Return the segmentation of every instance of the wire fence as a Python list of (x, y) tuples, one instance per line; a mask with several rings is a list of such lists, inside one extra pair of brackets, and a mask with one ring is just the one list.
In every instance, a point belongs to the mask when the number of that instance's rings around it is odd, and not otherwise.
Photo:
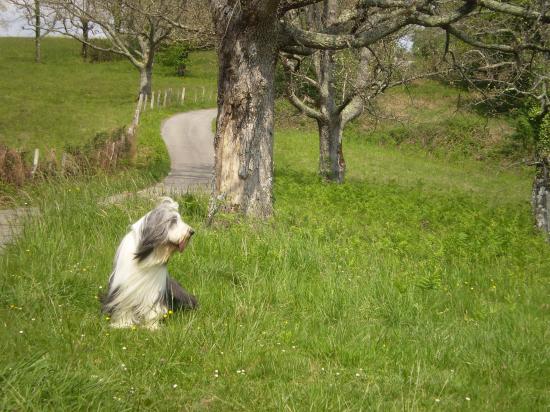
[(186, 104), (215, 103), (217, 98), (217, 91), (215, 88), (203, 86), (187, 86), (189, 87), (175, 88), (168, 88), (166, 89), (153, 91), (150, 96), (146, 95), (142, 100), (141, 112), (172, 106), (183, 106)]

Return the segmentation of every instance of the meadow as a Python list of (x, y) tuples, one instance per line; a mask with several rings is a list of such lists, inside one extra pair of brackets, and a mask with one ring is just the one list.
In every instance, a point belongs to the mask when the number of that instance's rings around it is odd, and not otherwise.
[(210, 228), (205, 225), (208, 198), (199, 195), (178, 197), (183, 218), (197, 230), (188, 250), (170, 260), (170, 272), (200, 300), (200, 310), (172, 315), (159, 331), (112, 330), (99, 310), (98, 296), (105, 288), (116, 246), (128, 226), (152, 207), (152, 200), (132, 196), (122, 204), (105, 205), (100, 202), (106, 196), (143, 187), (164, 174), (168, 164), (158, 131), (162, 120), (176, 108), (146, 113), (140, 128), (140, 159), (137, 169), (83, 179), (59, 179), (55, 185), (42, 185), (26, 198), (43, 213), (28, 223), (21, 239), (0, 255), (0, 383), (0, 410), (315, 410), (545, 410), (550, 403), (548, 330), (550, 250), (542, 236), (534, 230), (529, 204), (530, 170), (474, 160), (466, 156), (445, 156), (411, 145), (382, 144), (357, 126), (347, 135), (344, 148), (349, 171), (347, 182), (339, 186), (322, 183), (316, 176), (318, 141), (309, 121), (281, 120), (275, 136), (275, 216), (265, 223), (221, 214)]
[[(0, 71), (3, 75), (0, 80), (0, 142), (14, 148), (29, 150), (36, 148), (45, 149), (62, 149), (68, 145), (79, 145), (90, 141), (96, 133), (130, 124), (136, 103), (139, 85), (139, 72), (125, 60), (101, 63), (91, 63), (83, 61), (79, 54), (81, 45), (72, 40), (61, 38), (47, 38), (42, 42), (43, 62), (36, 65), (33, 60), (33, 41), (29, 38), (0, 38)], [(176, 77), (169, 68), (156, 65), (153, 77), (153, 90), (188, 88), (188, 106), (196, 104), (192, 99), (199, 88), (204, 87), (210, 92), (215, 90), (217, 70), (213, 52), (201, 53), (191, 53), (192, 62), (185, 78)]]

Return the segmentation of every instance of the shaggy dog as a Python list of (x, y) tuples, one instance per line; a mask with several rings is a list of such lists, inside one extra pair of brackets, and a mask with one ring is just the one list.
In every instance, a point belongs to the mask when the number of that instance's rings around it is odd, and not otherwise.
[(163, 197), (157, 207), (133, 224), (121, 242), (116, 253), (107, 293), (102, 300), (102, 311), (110, 316), (112, 327), (123, 328), (141, 325), (151, 329), (158, 329), (159, 322), (169, 310), (194, 309), (197, 305), (197, 300), (180, 286), (178, 282), (168, 276), (167, 263), (170, 257), (176, 250), (183, 251), (195, 231), (183, 221), (178, 211), (178, 203), (167, 197)]

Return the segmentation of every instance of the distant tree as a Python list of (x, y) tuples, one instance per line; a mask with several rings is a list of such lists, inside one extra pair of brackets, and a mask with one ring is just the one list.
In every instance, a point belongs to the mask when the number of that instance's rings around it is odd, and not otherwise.
[[(176, 22), (184, 15), (185, 9), (180, 1), (174, 0), (159, 0), (154, 2), (145, 0), (55, 0), (58, 9), (63, 18), (63, 32), (81, 42), (88, 47), (121, 55), (128, 59), (140, 72), (139, 94), (151, 96), (153, 67), (156, 53), (173, 32), (174, 26), (163, 16), (171, 16)], [(92, 32), (96, 35), (105, 36), (109, 41), (110, 45), (106, 48), (89, 40), (90, 24), (94, 25)]]
[(34, 31), (35, 53), (35, 63), (41, 63), (41, 39), (53, 31), (54, 31), (58, 18), (57, 10), (51, 5), (49, 1), (39, 0), (5, 0), (14, 6), (20, 12), (27, 22), (27, 27), (23, 27)]
[[(356, 49), (339, 51), (329, 50), (317, 50), (310, 56), (302, 56), (295, 54), (280, 52), (280, 59), (287, 75), (287, 98), (299, 110), (317, 122), (319, 134), (319, 175), (328, 181), (343, 183), (346, 170), (342, 138), (344, 129), (349, 122), (362, 114), (366, 106), (371, 107), (376, 97), (390, 87), (402, 84), (408, 62), (406, 54), (395, 38), (388, 37), (382, 44)], [(311, 5), (302, 13), (295, 16), (294, 20), (302, 21), (302, 26), (319, 31), (330, 31), (338, 25), (343, 10), (337, 0), (324, 0), (322, 4)]]

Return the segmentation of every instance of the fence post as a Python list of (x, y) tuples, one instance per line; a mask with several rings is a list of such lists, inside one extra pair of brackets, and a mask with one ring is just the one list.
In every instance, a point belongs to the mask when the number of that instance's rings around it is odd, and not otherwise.
[(143, 98), (143, 94), (140, 93), (138, 103), (136, 107), (133, 120), (131, 125), (128, 130), (129, 148), (129, 153), (130, 160), (133, 164), (137, 157), (137, 138), (136, 134), (138, 123), (139, 125), (140, 112), (142, 105)]
[(163, 103), (163, 107), (166, 107), (167, 97), (168, 91), (166, 90), (165, 89)]
[(62, 153), (61, 162), (61, 172), (64, 176), (65, 173), (65, 171), (67, 160), (67, 156), (65, 152)]
[(151, 95), (150, 109), (154, 109), (155, 97), (155, 95), (153, 91)]
[(185, 96), (185, 87), (182, 88), (181, 98), (181, 102), (182, 106), (184, 104)]
[(160, 107), (161, 101), (160, 103), (161, 95), (161, 91), (159, 90), (157, 94), (157, 107), (160, 108)]
[(31, 172), (31, 176), (34, 176), (38, 166), (39, 154), (39, 150), (37, 147), (34, 152), (33, 165)]
[(147, 106), (148, 96), (149, 95), (145, 95), (145, 98), (143, 104), (142, 111), (145, 111)]

